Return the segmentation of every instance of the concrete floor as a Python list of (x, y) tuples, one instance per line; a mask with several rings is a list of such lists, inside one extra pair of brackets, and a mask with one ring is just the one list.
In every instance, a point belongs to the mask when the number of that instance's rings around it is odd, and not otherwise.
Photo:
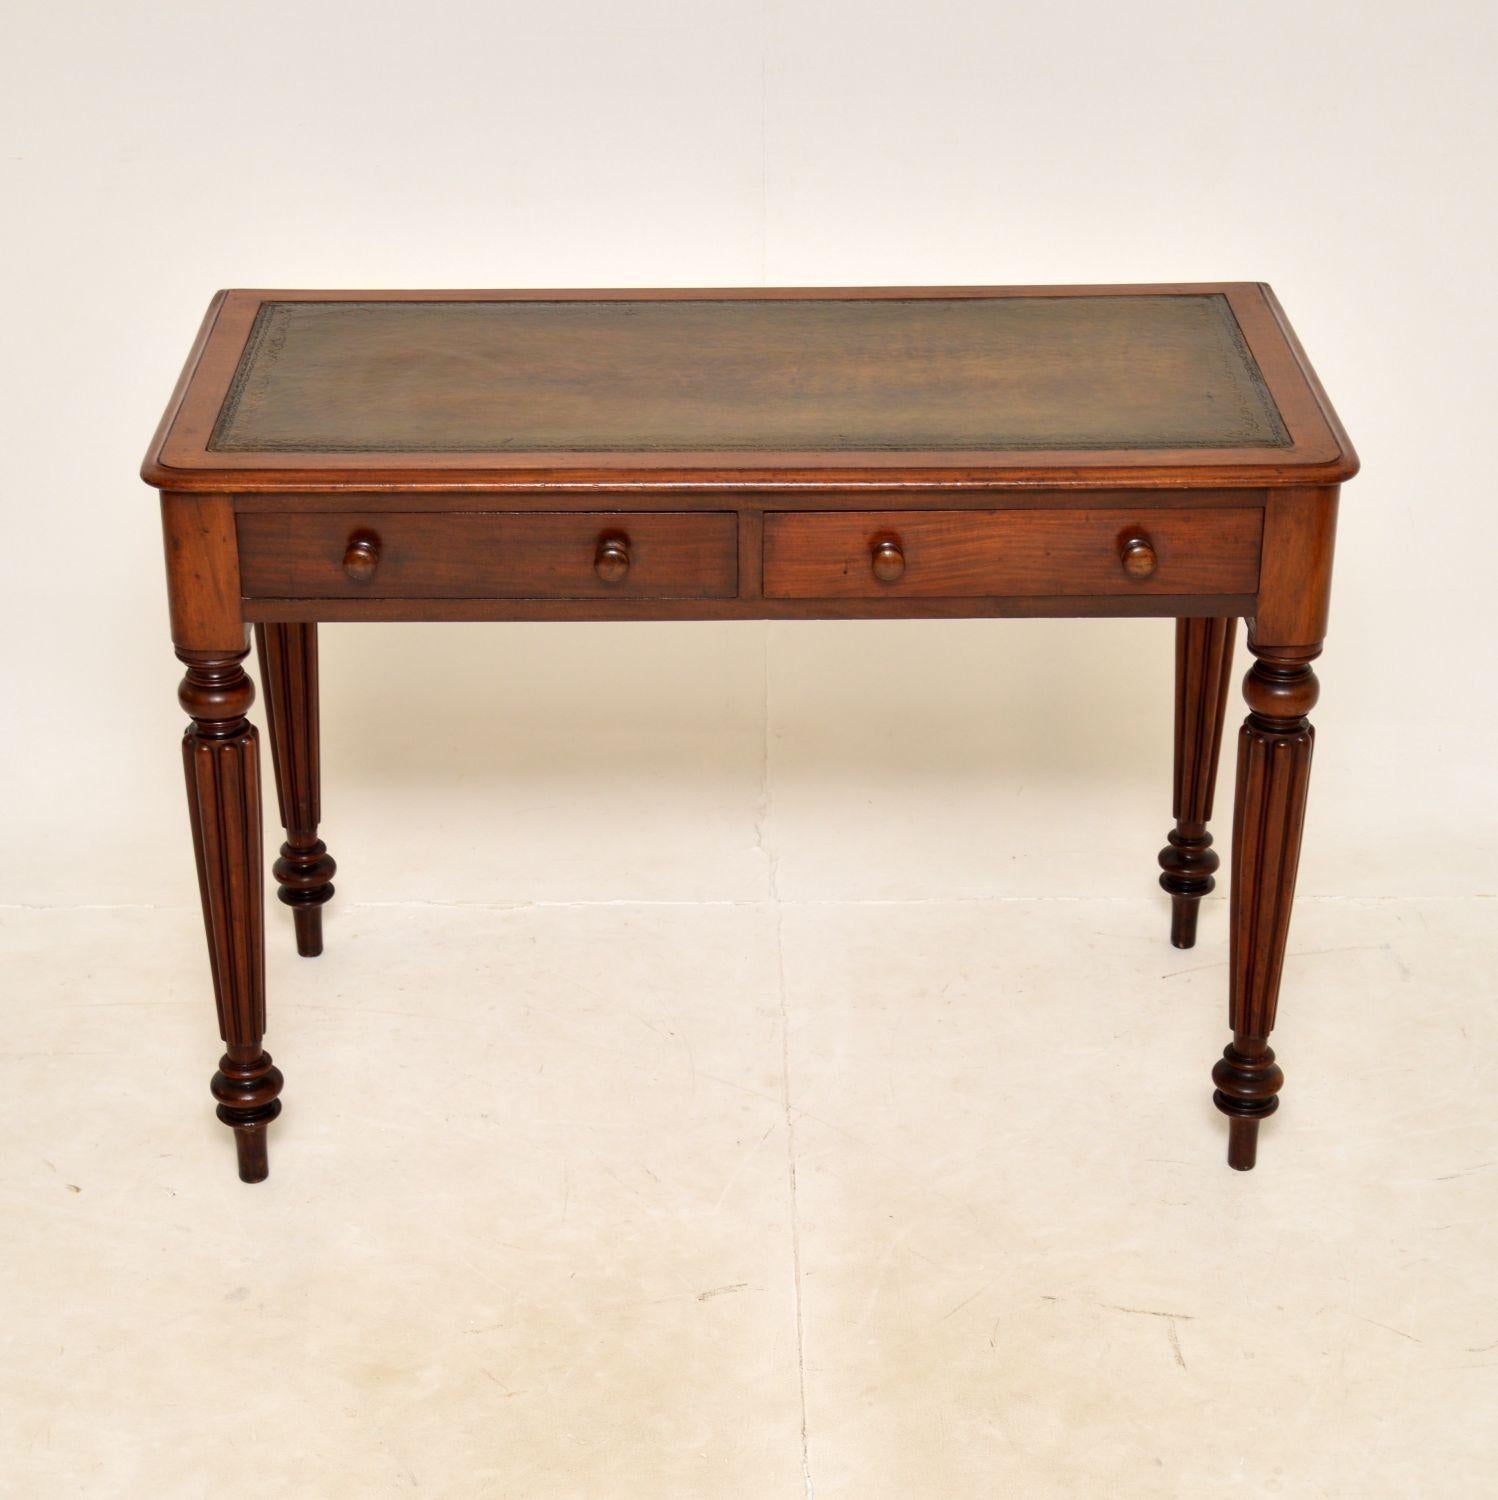
[(242, 1187), (205, 1087), (217, 1055), (196, 913), (183, 909), (10, 910), (0, 914), (5, 1042), (0, 1054), (0, 1443), (7, 1495), (184, 1497), (484, 1496), (504, 1500), (790, 1500), (1185, 1496), (1483, 1497), (1498, 1493), (1498, 1037), (1493, 900), (1302, 901), (1276, 1041), (1289, 1081), (1254, 1175), (1230, 1173), (1206, 1075), (1225, 1038), (1225, 907), (1210, 902), (1196, 951), (1173, 952), (1161, 900), (541, 905), (537, 907), (333, 906), (322, 960), (296, 960), (286, 913), (272, 909), (270, 1046), (288, 1079), (268, 1184)]

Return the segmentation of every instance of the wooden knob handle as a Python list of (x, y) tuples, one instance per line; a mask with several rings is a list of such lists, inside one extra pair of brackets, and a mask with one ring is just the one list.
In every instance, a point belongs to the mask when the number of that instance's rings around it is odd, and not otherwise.
[(1120, 555), (1124, 571), (1132, 578), (1143, 579), (1150, 577), (1156, 570), (1158, 561), (1154, 547), (1148, 537), (1140, 532), (1126, 536), (1122, 541)]
[(898, 540), (894, 538), (884, 538), (874, 544), (871, 555), (873, 572), (880, 581), (888, 583), (898, 580), (905, 570), (905, 561), (902, 549)]
[(343, 560), (344, 571), (351, 580), (361, 583), (368, 582), (374, 575), (378, 566), (380, 554), (380, 542), (378, 536), (370, 532), (360, 531), (350, 536)]
[(614, 583), (622, 580), (628, 572), (630, 563), (627, 541), (623, 537), (611, 536), (600, 538), (596, 552), (594, 566), (597, 576), (606, 583)]

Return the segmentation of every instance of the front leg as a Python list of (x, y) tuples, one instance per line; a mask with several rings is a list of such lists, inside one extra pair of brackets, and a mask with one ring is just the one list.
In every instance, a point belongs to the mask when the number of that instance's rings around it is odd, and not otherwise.
[(1308, 715), (1319, 693), (1311, 663), (1321, 646), (1260, 648), (1251, 637), (1249, 647), (1258, 658), (1244, 680), (1244, 694), (1250, 711), (1240, 732), (1230, 898), (1230, 1021), (1234, 1037), (1213, 1070), (1214, 1102), (1230, 1118), (1229, 1165), (1241, 1171), (1254, 1167), (1259, 1123), (1276, 1109), (1283, 1076), (1268, 1041), (1275, 1019), (1297, 872), (1314, 738)]
[(253, 686), (241, 667), (248, 651), (203, 653), (178, 648), (178, 656), (188, 666), (178, 697), (192, 721), (183, 738), (183, 757), (202, 904), (220, 1028), (227, 1049), (211, 1085), (219, 1119), (234, 1130), (240, 1179), (257, 1183), (268, 1175), (266, 1130), (280, 1112), (281, 1074), (261, 1047), (265, 1025), (261, 807), (257, 733), (246, 717), (254, 697)]

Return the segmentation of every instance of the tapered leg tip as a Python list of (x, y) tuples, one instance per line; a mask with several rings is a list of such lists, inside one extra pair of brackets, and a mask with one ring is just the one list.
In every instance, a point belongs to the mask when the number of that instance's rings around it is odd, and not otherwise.
[(1233, 1170), (1245, 1172), (1255, 1169), (1259, 1119), (1233, 1118), (1230, 1122), (1228, 1154), (1228, 1164)]
[(1199, 898), (1174, 896), (1172, 900), (1172, 916), (1170, 940), (1176, 949), (1190, 949), (1195, 946), (1200, 902)]
[(238, 1161), (238, 1174), (241, 1181), (247, 1183), (257, 1183), (268, 1179), (268, 1169), (267, 1131), (262, 1128), (236, 1128), (234, 1132)]
[(298, 954), (303, 957), (317, 957), (323, 953), (322, 906), (293, 906), (293, 914)]
[[(1174, 831), (1168, 836), (1170, 841), (1161, 853), (1160, 862), (1163, 868), (1159, 883), (1171, 900), (1171, 944), (1178, 949), (1189, 949), (1195, 945), (1202, 898), (1212, 891), (1215, 883), (1209, 871), (1217, 867), (1218, 857), (1208, 846), (1189, 857), (1178, 845), (1181, 836)], [(1210, 845), (1210, 836), (1203, 835), (1204, 843)]]

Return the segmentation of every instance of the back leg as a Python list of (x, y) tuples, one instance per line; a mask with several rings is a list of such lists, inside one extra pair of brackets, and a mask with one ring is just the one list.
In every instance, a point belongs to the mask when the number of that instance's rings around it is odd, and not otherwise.
[(1206, 826), (1211, 817), (1237, 622), (1232, 618), (1177, 619), (1176, 659), (1173, 829), (1167, 834), (1167, 845), (1159, 854), (1160, 884), (1172, 897), (1171, 943), (1181, 950), (1194, 947), (1201, 898), (1213, 890), (1220, 861)]
[(320, 819), (320, 764), (317, 646), (317, 626), (312, 623), (272, 623), (255, 625), (265, 711), (281, 818), (287, 836), (272, 870), (279, 884), (279, 899), (293, 911), (298, 952), (305, 957), (322, 953), (322, 907), (335, 892), (331, 880), (337, 868), (317, 832)]

